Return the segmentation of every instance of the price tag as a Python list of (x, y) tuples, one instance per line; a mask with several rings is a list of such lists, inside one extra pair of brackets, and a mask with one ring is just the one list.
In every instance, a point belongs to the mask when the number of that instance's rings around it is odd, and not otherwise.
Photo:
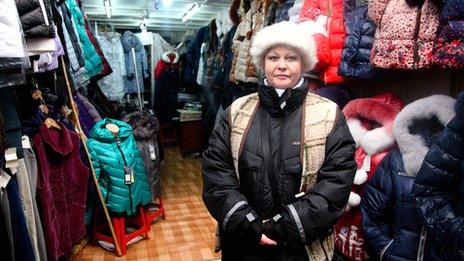
[(134, 181), (134, 175), (132, 167), (128, 166), (125, 166), (124, 169), (124, 181), (126, 185), (129, 185), (133, 183)]
[(21, 139), (22, 145), (22, 147), (25, 149), (30, 149), (32, 148), (30, 142), (29, 137), (25, 135), (24, 136), (23, 135)]
[(154, 147), (152, 144), (149, 144), (149, 148), (151, 160), (156, 160), (156, 155)]
[(7, 185), (11, 178), (8, 174), (2, 171), (0, 171), (0, 187), (2, 188), (6, 188)]
[(371, 167), (371, 157), (370, 155), (366, 155), (364, 159), (363, 164), (361, 168), (362, 169), (366, 171), (366, 172), (370, 171)]

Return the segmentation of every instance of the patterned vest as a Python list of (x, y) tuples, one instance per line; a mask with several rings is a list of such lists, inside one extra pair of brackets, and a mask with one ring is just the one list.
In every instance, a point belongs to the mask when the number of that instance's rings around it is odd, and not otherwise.
[[(329, 100), (308, 92), (303, 109), (302, 120), (300, 159), (303, 171), (301, 178), (301, 184), (299, 194), (303, 194), (312, 188), (316, 183), (318, 171), (321, 168), (325, 158), (325, 151), (326, 139), (333, 129), (337, 112), (337, 105)], [(257, 92), (238, 99), (232, 103), (230, 111), (229, 124), (231, 128), (231, 148), (235, 171), (239, 181), (238, 162), (250, 125), (259, 105), (259, 100)], [(309, 260), (332, 260), (334, 245), (333, 234), (328, 236), (323, 240), (316, 240), (309, 245), (305, 244), (306, 251), (308, 255)]]

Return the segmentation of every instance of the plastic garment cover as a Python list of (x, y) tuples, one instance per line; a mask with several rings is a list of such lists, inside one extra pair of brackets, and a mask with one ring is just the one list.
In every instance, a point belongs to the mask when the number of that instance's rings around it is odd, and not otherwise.
[(0, 3), (0, 32), (2, 32), (0, 35), (0, 87), (3, 87), (15, 85), (24, 84), (25, 80), (24, 70), (30, 67), (29, 56), (28, 58), (24, 37), (14, 0), (2, 0)]

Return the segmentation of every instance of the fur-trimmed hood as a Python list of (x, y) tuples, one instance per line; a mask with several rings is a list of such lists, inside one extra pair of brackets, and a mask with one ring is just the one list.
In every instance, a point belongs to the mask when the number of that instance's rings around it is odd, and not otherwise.
[(393, 132), (403, 159), (406, 175), (411, 176), (416, 175), (427, 153), (432, 142), (432, 137), (437, 131), (441, 131), (455, 115), (455, 107), (456, 100), (451, 97), (443, 95), (433, 95), (428, 97), (418, 100), (408, 105), (399, 113), (394, 122), (393, 127)]
[(179, 59), (179, 54), (176, 52), (172, 51), (168, 51), (168, 52), (163, 53), (162, 58), (163, 61), (167, 63), (178, 63)]
[(365, 152), (369, 155), (373, 155), (385, 151), (394, 145), (395, 140), (392, 127), (396, 116), (400, 112), (404, 105), (400, 98), (391, 93), (387, 93), (370, 98), (366, 98), (356, 99), (348, 103), (343, 110), (344, 115), (345, 114), (350, 131), (356, 143), (356, 147), (362, 147)]
[(134, 136), (137, 140), (142, 139), (156, 139), (156, 134), (159, 129), (159, 123), (156, 118), (145, 111), (138, 111), (124, 116), (123, 121), (127, 123), (132, 126), (133, 130)]

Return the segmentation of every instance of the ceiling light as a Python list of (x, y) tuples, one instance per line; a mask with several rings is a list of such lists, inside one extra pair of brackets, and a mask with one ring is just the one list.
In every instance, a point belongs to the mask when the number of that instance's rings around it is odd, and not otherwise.
[(106, 13), (108, 19), (111, 18), (111, 7), (110, 0), (104, 0), (104, 4)]
[(183, 16), (182, 18), (182, 22), (184, 22), (184, 23), (188, 20), (198, 11), (199, 7), (200, 7), (198, 3), (194, 3), (189, 9)]
[(174, 0), (162, 0), (162, 4), (165, 6), (171, 6), (173, 1)]

